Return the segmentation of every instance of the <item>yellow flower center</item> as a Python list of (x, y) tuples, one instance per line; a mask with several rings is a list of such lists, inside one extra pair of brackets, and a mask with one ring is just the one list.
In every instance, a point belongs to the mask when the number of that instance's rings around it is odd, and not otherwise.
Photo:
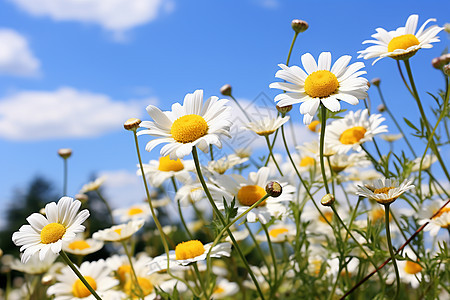
[(442, 216), (442, 214), (447, 213), (449, 213), (450, 212), (450, 208), (446, 207), (442, 208), (444, 209), (441, 209), (437, 215), (433, 217), (433, 219), (438, 218)]
[(140, 288), (140, 290), (133, 283), (131, 279), (126, 282), (123, 288), (125, 293), (132, 297), (132, 299), (137, 299), (141, 298), (139, 296), (142, 290), (142, 296), (146, 296), (150, 294), (153, 290), (153, 285), (150, 281), (149, 279), (142, 277), (137, 277), (138, 284)]
[(333, 217), (333, 212), (325, 212), (324, 214), (323, 212), (324, 218), (321, 214), (319, 217), (319, 221), (324, 222), (322, 223), (327, 223), (326, 220), (329, 222), (331, 222)]
[[(384, 220), (385, 214), (385, 212), (383, 208), (381, 206), (380, 208), (376, 208), (371, 210), (371, 215), (372, 221)], [(389, 215), (389, 219), (390, 221), (392, 217), (390, 213)]]
[(208, 129), (208, 125), (204, 118), (198, 115), (190, 114), (191, 115), (186, 115), (179, 118), (173, 122), (170, 133), (175, 140), (180, 143), (189, 143), (194, 141), (198, 139), (207, 134)]
[(300, 166), (302, 167), (313, 166), (315, 164), (315, 160), (314, 158), (309, 156), (306, 156), (302, 158), (300, 162)]
[(339, 83), (335, 75), (331, 72), (327, 70), (320, 70), (314, 72), (307, 77), (305, 81), (305, 86), (304, 84), (305, 92), (311, 97), (316, 98), (316, 97), (320, 98), (327, 97), (331, 95), (336, 91), (339, 86)]
[(121, 235), (122, 228), (116, 228), (118, 229), (114, 229), (114, 233), (115, 232), (119, 235)]
[(141, 208), (135, 207), (133, 207), (128, 210), (128, 215), (131, 216), (132, 216), (143, 213), (143, 210)]
[[(72, 292), (75, 298), (83, 298), (87, 297), (92, 294), (91, 293), (80, 279), (76, 279), (78, 280), (73, 284), (72, 288)], [(96, 280), (89, 276), (84, 276), (84, 278), (95, 291), (97, 288)]]
[[(261, 187), (256, 185), (248, 185), (240, 188), (237, 195), (238, 201), (243, 205), (250, 206), (254, 204), (264, 196), (266, 195), (266, 194), (265, 190)], [(264, 200), (257, 206), (264, 206), (267, 202)]]
[(176, 160), (171, 160), (168, 155), (164, 157), (160, 157), (159, 162), (158, 170), (166, 172), (172, 171), (176, 172), (184, 169), (184, 165), (183, 164), (179, 158)]
[(389, 190), (394, 189), (394, 187), (382, 187), (384, 188), (375, 189), (374, 192), (376, 194), (381, 194), (383, 193), (387, 195), (389, 194)]
[(420, 44), (420, 43), (416, 36), (412, 34), (406, 34), (394, 38), (389, 42), (388, 47), (388, 52), (392, 52), (397, 49), (401, 49), (405, 50), (412, 46), (415, 46)]
[(214, 290), (213, 294), (221, 294), (225, 292), (225, 291), (222, 287), (218, 286), (220, 287), (216, 287)]
[(90, 248), (90, 246), (86, 241), (82, 240), (76, 240), (78, 241), (71, 242), (68, 246), (70, 249), (75, 250), (82, 250)]
[(423, 268), (417, 263), (410, 261), (406, 261), (405, 268), (404, 266), (404, 271), (409, 274), (416, 274), (420, 272)]
[(349, 128), (344, 131), (341, 135), (339, 139), (339, 141), (343, 144), (350, 145), (358, 143), (365, 135), (366, 131), (367, 131), (364, 127), (360, 126), (356, 126), (356, 127)]
[(128, 264), (124, 265), (121, 265), (117, 270), (117, 274), (121, 282), (123, 282), (127, 279), (125, 278), (130, 275), (132, 271), (131, 266)]
[(317, 127), (320, 123), (320, 121), (316, 120), (313, 121), (307, 126), (310, 131), (315, 132), (317, 131)]
[(46, 244), (54, 243), (61, 239), (65, 233), (66, 232), (66, 228), (62, 224), (56, 223), (51, 223), (43, 227), (40, 234), (41, 238), (41, 243)]
[(276, 228), (274, 229), (273, 229), (269, 231), (269, 235), (274, 238), (277, 238), (278, 236), (278, 235), (288, 232), (288, 229), (284, 228)]
[(200, 241), (196, 240), (189, 240), (191, 241), (183, 242), (181, 243), (176, 246), (175, 251), (176, 259), (179, 260), (184, 260), (194, 258), (204, 253), (205, 251), (203, 244)]

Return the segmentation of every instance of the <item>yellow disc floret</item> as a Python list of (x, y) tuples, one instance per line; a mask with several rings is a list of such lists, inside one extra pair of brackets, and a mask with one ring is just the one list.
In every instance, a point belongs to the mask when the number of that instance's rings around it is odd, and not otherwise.
[(183, 242), (181, 243), (176, 246), (175, 251), (176, 259), (179, 260), (184, 260), (194, 258), (203, 254), (205, 251), (203, 244), (200, 241), (196, 240), (189, 240), (191, 241)]
[(198, 115), (190, 114), (191, 115), (186, 115), (179, 118), (173, 122), (170, 133), (175, 140), (180, 143), (189, 143), (194, 141), (198, 139), (207, 134), (208, 130), (208, 125), (204, 118)]
[(374, 192), (376, 194), (384, 194), (388, 195), (389, 194), (389, 190), (394, 189), (394, 187), (382, 187), (384, 188), (375, 189)]
[(445, 207), (441, 209), (438, 214), (435, 214), (437, 215), (433, 217), (433, 219), (441, 217), (444, 213), (450, 213), (450, 207)]
[(404, 271), (409, 274), (416, 274), (420, 272), (423, 268), (418, 263), (410, 261), (406, 261), (405, 268), (404, 266)]
[(127, 276), (130, 276), (132, 271), (131, 266), (128, 264), (124, 264), (126, 265), (121, 265), (117, 270), (117, 274), (122, 283), (123, 282), (127, 279)]
[(175, 172), (180, 171), (184, 169), (184, 165), (183, 164), (179, 158), (176, 160), (171, 160), (168, 155), (163, 157), (160, 157), (159, 162), (158, 170), (166, 172), (173, 171)]
[(41, 230), (40, 238), (41, 236), (41, 241), (43, 244), (47, 244), (54, 243), (61, 239), (64, 235), (66, 231), (66, 229), (64, 225), (57, 223), (51, 223), (47, 225)]
[(315, 163), (316, 162), (314, 158), (309, 156), (306, 156), (302, 158), (300, 162), (300, 166), (303, 167), (313, 166)]
[(269, 231), (269, 235), (274, 238), (276, 238), (281, 234), (288, 232), (288, 229), (286, 228), (277, 228), (273, 229)]
[(412, 46), (415, 46), (420, 44), (420, 43), (416, 36), (412, 34), (406, 34), (394, 38), (389, 42), (388, 47), (388, 52), (393, 52), (394, 50), (401, 49), (405, 50)]
[[(80, 279), (76, 280), (72, 287), (72, 292), (75, 298), (83, 298), (87, 297), (92, 294), (91, 293)], [(97, 289), (97, 285), (95, 279), (89, 276), (84, 276), (84, 278), (95, 291)]]
[(328, 223), (325, 221), (331, 222), (333, 217), (333, 212), (325, 212), (323, 213), (324, 217), (321, 215), (319, 217), (319, 221), (323, 222), (324, 223)]
[(82, 250), (90, 248), (90, 246), (86, 241), (82, 240), (76, 240), (78, 241), (71, 242), (68, 246), (70, 249), (75, 250)]
[(128, 210), (128, 215), (131, 216), (132, 216), (143, 213), (143, 210), (141, 208), (137, 207), (133, 207)]
[(313, 132), (317, 132), (318, 126), (320, 125), (320, 121), (316, 120), (313, 121), (308, 125), (307, 126), (308, 129)]
[(339, 141), (343, 144), (350, 145), (358, 143), (364, 137), (367, 130), (363, 127), (361, 126), (357, 126), (355, 127), (349, 128), (344, 131), (341, 135), (339, 139)]
[(333, 94), (339, 88), (339, 83), (335, 75), (331, 72), (327, 70), (320, 70), (314, 72), (307, 77), (305, 81), (305, 86), (304, 84), (305, 91), (310, 97), (317, 98), (322, 98), (327, 97)]
[[(248, 185), (240, 188), (237, 195), (238, 201), (243, 205), (250, 206), (254, 204), (264, 196), (266, 195), (266, 193), (265, 189), (257, 185)], [(264, 200), (257, 206), (264, 206), (267, 202)]]
[(142, 277), (137, 277), (139, 288), (137, 288), (130, 278), (124, 285), (123, 289), (125, 293), (132, 297), (132, 299), (138, 299), (142, 297), (140, 297), (141, 291), (144, 297), (152, 293), (153, 289), (153, 285), (149, 279)]

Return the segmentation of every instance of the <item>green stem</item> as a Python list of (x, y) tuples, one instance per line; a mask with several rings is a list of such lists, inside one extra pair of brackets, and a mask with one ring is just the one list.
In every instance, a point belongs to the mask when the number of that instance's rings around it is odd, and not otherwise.
[(326, 191), (327, 194), (330, 194), (330, 190), (329, 190), (327, 178), (325, 170), (324, 155), (324, 144), (325, 132), (327, 115), (327, 111), (326, 107), (322, 104), (320, 104), (321, 110), (321, 118), (322, 116), (321, 123), (320, 146), (320, 158), (321, 170), (324, 184)]
[[(252, 231), (250, 229), (246, 221), (244, 224), (247, 229), (252, 240), (255, 245), (255, 247), (257, 250), (267, 268), (269, 273), (269, 277), (271, 277), (271, 273), (272, 271), (262, 250)], [(265, 279), (267, 280), (266, 281), (270, 284), (270, 280)]]
[[(215, 204), (215, 203), (203, 177), (200, 165), (196, 147), (193, 147), (192, 152), (193, 157), (198, 177), (210, 203), (215, 213), (218, 217), (223, 226), (227, 225), (223, 216)], [(257, 280), (246, 259), (232, 233), (229, 228), (227, 231), (233, 244), (251, 277), (257, 289), (259, 295), (260, 295), (261, 299), (265, 299), (261, 289)]]
[(210, 145), (209, 146), (210, 157), (211, 161), (214, 161), (213, 149), (213, 145), (212, 144)]
[[(177, 204), (178, 210), (180, 217), (181, 222), (190, 240), (194, 239), (193, 238), (193, 236), (189, 230), (184, 218), (181, 207), (181, 204), (179, 200), (178, 199)], [(178, 190), (176, 182), (174, 176), (172, 176), (171, 179), (175, 192), (175, 194)]]
[(252, 120), (247, 113), (242, 107), (238, 101), (233, 97), (235, 96), (230, 95), (230, 96), (235, 103), (236, 103), (238, 107), (242, 112), (245, 116), (247, 118), (248, 122), (252, 122)]
[(72, 262), (64, 251), (65, 250), (61, 250), (60, 253), (60, 255), (66, 263), (73, 271), (82, 282), (85, 286), (97, 300), (102, 300), (98, 294), (96, 292), (90, 285), (86, 280), (84, 277)]
[(394, 299), (398, 299), (400, 288), (400, 278), (398, 268), (395, 257), (391, 241), (390, 229), (389, 214), (389, 210), (390, 204), (385, 204), (385, 216), (386, 230), (386, 234), (388, 245), (389, 250), (392, 262), (393, 263), (395, 272), (397, 285), (396, 292)]
[[(128, 249), (124, 240), (121, 241), (124, 250), (127, 257), (131, 268), (133, 281), (134, 281), (135, 287), (137, 287), (139, 292), (138, 296), (143, 300), (144, 299), (144, 295), (139, 283), (137, 275), (135, 271), (134, 266), (132, 261), (132, 257)], [(134, 291), (130, 291), (133, 293), (134, 293)]]
[(102, 195), (99, 190), (100, 189), (97, 189), (95, 190), (98, 196), (105, 205), (106, 207), (110, 218), (111, 224), (112, 226), (114, 223), (114, 221), (113, 217), (112, 210), (105, 198)]
[[(282, 177), (283, 176), (284, 176), (282, 171), (281, 170), (273, 153), (269, 138), (266, 134), (264, 137), (265, 137), (269, 150), (270, 155), (272, 158), (275, 164), (277, 169)], [(266, 165), (267, 167), (267, 162), (270, 160), (267, 160)]]
[(209, 298), (207, 294), (207, 291), (205, 287), (205, 282), (203, 281), (198, 268), (197, 263), (198, 262), (195, 262), (192, 264), (196, 275), (200, 284), (200, 286), (202, 290), (204, 297), (207, 300)]
[(327, 156), (327, 160), (329, 167), (331, 176), (332, 192), (334, 196), (335, 194), (335, 188), (334, 179), (335, 175), (331, 165), (331, 160), (329, 156)]
[(275, 294), (277, 286), (278, 286), (277, 281), (278, 283), (278, 270), (276, 258), (272, 243), (271, 241), (269, 232), (266, 225), (264, 223), (260, 222), (265, 233), (269, 247), (269, 249), (271, 256), (273, 264), (274, 274), (274, 283), (272, 286), (276, 287), (272, 289), (271, 290), (271, 299), (272, 299), (274, 294)]
[(67, 195), (67, 191), (68, 175), (68, 165), (67, 158), (62, 159), (64, 160), (64, 178), (63, 191), (63, 195)]

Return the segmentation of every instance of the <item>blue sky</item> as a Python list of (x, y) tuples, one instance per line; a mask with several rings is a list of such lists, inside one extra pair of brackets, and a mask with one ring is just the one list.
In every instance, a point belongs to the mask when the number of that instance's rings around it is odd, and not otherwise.
[[(205, 95), (218, 95), (222, 84), (231, 83), (235, 97), (251, 101), (262, 92), (272, 99), (278, 92), (268, 88), (278, 68), (276, 64), (285, 62), (293, 34), (289, 24), (293, 18), (305, 19), (311, 27), (300, 35), (291, 59), (291, 64), (300, 65), (300, 55), (310, 51), (316, 59), (321, 51), (331, 51), (334, 62), (340, 55), (349, 54), (353, 56), (352, 62), (357, 61), (357, 51), (365, 49), (361, 42), (369, 38), (378, 26), (390, 30), (404, 25), (408, 16), (414, 13), (419, 14), (419, 26), (429, 18), (436, 18), (439, 26), (449, 22), (448, 15), (450, 8), (448, 1), (295, 1), (257, 0), (237, 1), (117, 0), (118, 6), (105, 7), (105, 1), (84, 1), (84, 7), (77, 7), (76, 1), (36, 0), (9, 0), (0, 2), (0, 39), (4, 39), (0, 48), (0, 164), (3, 172), (0, 193), (0, 204), (14, 201), (14, 189), (24, 188), (34, 176), (40, 174), (53, 181), (58, 189), (62, 190), (62, 161), (55, 152), (60, 148), (72, 148), (74, 153), (69, 163), (69, 195), (75, 195), (92, 173), (108, 173), (114, 177), (111, 184), (121, 197), (127, 188), (126, 184), (134, 184), (136, 158), (131, 134), (122, 129), (123, 122), (131, 116), (149, 120), (144, 108), (149, 104), (156, 104), (163, 109), (169, 109), (172, 103), (182, 101), (185, 94), (200, 88), (205, 90)], [(404, 116), (416, 121), (418, 111), (398, 76), (395, 61), (387, 58), (372, 66), (372, 61), (366, 61), (367, 78), (381, 77), (384, 93), (399, 120)], [(412, 60), (413, 71), (426, 107), (431, 101), (424, 91), (435, 92), (444, 85), (442, 76), (430, 66), (431, 59), (439, 55), (449, 43), (448, 33), (440, 32), (441, 41), (431, 49), (420, 51)], [(148, 153), (144, 151), (144, 161), (158, 157), (158, 151)], [(297, 104), (292, 115), (299, 124), (301, 119)], [(369, 92), (375, 105), (380, 103), (374, 89)], [(355, 107), (343, 106), (356, 110), (364, 107), (362, 103)], [(141, 138), (142, 150), (148, 139)], [(9, 56), (1, 53), (9, 50)]]

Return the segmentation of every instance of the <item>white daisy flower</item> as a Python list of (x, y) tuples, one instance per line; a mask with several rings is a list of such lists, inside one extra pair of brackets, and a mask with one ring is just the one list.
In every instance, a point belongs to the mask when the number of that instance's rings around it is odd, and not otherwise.
[[(206, 260), (208, 252), (211, 250), (211, 257), (218, 258), (225, 256), (229, 258), (231, 251), (231, 244), (226, 242), (218, 244), (211, 249), (213, 243), (209, 243), (204, 245), (198, 240), (191, 240), (178, 244), (174, 250), (169, 251), (169, 267), (171, 270), (174, 265), (176, 270), (178, 266), (187, 266), (192, 263)], [(158, 257), (156, 257), (150, 262), (148, 264), (150, 270), (149, 274), (167, 269), (167, 258), (166, 254), (163, 254)]]
[(48, 271), (52, 266), (58, 256), (58, 255), (53, 253), (49, 250), (42, 261), (39, 257), (39, 253), (37, 252), (31, 256), (29, 260), (25, 264), (21, 260), (15, 259), (9, 264), (9, 267), (14, 270), (28, 274), (32, 274), (34, 275), (38, 274), (42, 274)]
[(252, 122), (248, 123), (242, 128), (250, 130), (261, 136), (267, 136), (273, 133), (284, 124), (288, 121), (290, 117), (289, 116), (281, 117), (280, 116), (276, 118), (266, 117), (262, 119)]
[(366, 167), (370, 165), (371, 163), (367, 158), (365, 154), (366, 153), (352, 153), (348, 155), (344, 153), (339, 153), (330, 157), (330, 162), (333, 172), (338, 173), (342, 172), (348, 168), (355, 167)]
[(159, 144), (169, 143), (161, 148), (161, 156), (165, 156), (169, 155), (171, 159), (182, 158), (191, 153), (193, 146), (197, 147), (204, 152), (209, 152), (209, 145), (214, 145), (220, 148), (222, 147), (221, 136), (225, 136), (230, 137), (229, 132), (231, 124), (231, 107), (226, 106), (227, 100), (218, 98), (214, 96), (210, 98), (203, 105), (203, 90), (197, 90), (192, 94), (185, 95), (183, 106), (176, 102), (172, 107), (172, 111), (163, 112), (152, 104), (147, 107), (147, 111), (154, 121), (145, 121), (141, 122), (140, 127), (148, 128), (137, 132), (138, 136), (146, 134), (159, 137), (147, 143), (146, 150), (150, 151)]
[[(146, 177), (153, 186), (157, 187), (161, 186), (163, 182), (173, 177), (183, 182), (187, 181), (190, 177), (189, 172), (195, 170), (194, 160), (181, 160), (179, 159), (173, 160), (168, 156), (164, 156), (159, 158), (159, 160), (150, 160), (149, 164), (143, 164), (144, 173)], [(142, 173), (138, 164), (137, 176), (142, 174)]]
[(361, 144), (367, 141), (371, 141), (374, 136), (383, 132), (387, 132), (387, 125), (379, 125), (386, 119), (379, 114), (372, 114), (369, 116), (367, 109), (357, 111), (356, 112), (350, 111), (344, 118), (333, 121), (330, 125), (326, 127), (325, 138), (325, 143), (331, 148), (340, 153), (345, 153), (352, 149), (356, 151), (362, 151)]
[(390, 143), (398, 140), (402, 138), (403, 138), (403, 134), (399, 133), (397, 134), (382, 134), (381, 133), (380, 138)]
[[(410, 286), (415, 289), (419, 287), (420, 283), (423, 279), (422, 272), (423, 268), (420, 263), (415, 254), (409, 247), (406, 247), (403, 254), (405, 258), (404, 260), (399, 260), (397, 261), (399, 272), (400, 278), (403, 283), (412, 285)], [(388, 276), (387, 280), (389, 283), (395, 281), (395, 274), (392, 269), (388, 272)]]
[[(280, 222), (276, 222), (276, 223), (268, 228), (268, 232), (270, 237), (270, 241), (274, 243), (280, 243), (284, 242), (291, 241), (295, 238), (296, 234), (296, 226), (293, 224), (286, 223)], [(261, 234), (256, 235), (256, 239), (259, 241), (263, 241), (266, 242), (267, 238), (263, 231)]]
[[(240, 175), (234, 174), (230, 176), (225, 175), (217, 179), (217, 183), (230, 194), (224, 196), (229, 205), (234, 197), (237, 200), (235, 204), (238, 209), (237, 213), (238, 215), (244, 212), (264, 196), (266, 195), (265, 187), (269, 180), (270, 169), (267, 167), (262, 167), (256, 172), (250, 172), (247, 180)], [(259, 220), (263, 223), (269, 222), (272, 217), (278, 218), (284, 216), (287, 211), (285, 203), (293, 200), (293, 194), (296, 189), (292, 186), (285, 183), (280, 183), (283, 189), (282, 194), (278, 197), (269, 197), (247, 213), (246, 218), (248, 222), (256, 222)], [(222, 198), (217, 199), (216, 204), (221, 211), (225, 209)]]
[(420, 168), (420, 163), (422, 159), (422, 157), (418, 157), (416, 158), (412, 161), (413, 165), (411, 171), (414, 172), (418, 172), (420, 169), (425, 170), (429, 169), (433, 163), (434, 163), (437, 161), (437, 157), (433, 154), (426, 154), (422, 163), (422, 168)]
[(248, 161), (248, 157), (242, 158), (235, 154), (231, 154), (218, 159), (211, 161), (209, 161), (207, 166), (206, 167), (207, 170), (212, 173), (223, 174), (228, 170), (237, 165), (239, 165), (247, 161)]
[(78, 213), (81, 206), (81, 202), (69, 197), (62, 197), (57, 203), (53, 202), (45, 205), (45, 217), (39, 213), (34, 213), (27, 218), (30, 225), (23, 225), (19, 230), (13, 234), (12, 239), (17, 246), (21, 246), (20, 250), (23, 254), (21, 258), (25, 264), (35, 252), (40, 252), (39, 258), (43, 261), (48, 251), (58, 254), (61, 250), (63, 242), (68, 242), (74, 239), (77, 233), (84, 231), (85, 227), (81, 224), (89, 217), (89, 213), (86, 209)]
[(381, 179), (374, 180), (372, 184), (364, 186), (358, 186), (357, 194), (376, 201), (381, 204), (389, 204), (393, 202), (405, 192), (409, 190), (414, 188), (415, 186), (411, 184), (412, 180), (405, 179), (401, 184), (399, 180), (392, 178), (381, 178)]
[(144, 224), (146, 220), (141, 219), (137, 220), (132, 220), (127, 223), (113, 226), (109, 228), (95, 232), (92, 236), (93, 238), (98, 240), (116, 242), (126, 240), (139, 230)]
[(305, 72), (297, 66), (289, 67), (283, 64), (279, 64), (282, 70), (278, 71), (274, 76), (288, 82), (275, 82), (270, 84), (270, 87), (286, 91), (286, 93), (279, 94), (275, 97), (275, 101), (279, 101), (277, 106), (285, 106), (298, 103), (302, 103), (300, 107), (300, 113), (304, 115), (303, 121), (305, 125), (310, 124), (321, 102), (328, 109), (333, 112), (338, 112), (341, 108), (339, 100), (354, 105), (358, 104), (358, 99), (363, 99), (367, 97), (368, 84), (368, 80), (359, 76), (367, 73), (364, 71), (358, 71), (364, 67), (364, 63), (358, 62), (348, 65), (352, 57), (348, 55), (340, 57), (331, 67), (331, 53), (327, 52), (322, 52), (319, 56), (318, 63), (314, 60), (313, 56), (309, 53), (302, 55), (301, 59)]
[(217, 278), (216, 281), (217, 282), (215, 287), (211, 296), (213, 300), (214, 299), (221, 299), (233, 296), (239, 292), (239, 286), (236, 282), (231, 282), (224, 278)]
[[(89, 284), (96, 292), (101, 297), (104, 299), (120, 299), (116, 291), (109, 291), (114, 287), (118, 285), (119, 281), (109, 276), (111, 272), (104, 260), (98, 260), (100, 261), (88, 262), (83, 262), (79, 268), (80, 272)], [(61, 273), (56, 273), (57, 283), (48, 288), (47, 293), (50, 296), (54, 296), (56, 300), (94, 300), (95, 298), (71, 269), (67, 266), (61, 270)]]
[(106, 177), (104, 176), (98, 178), (93, 181), (86, 184), (81, 188), (80, 193), (83, 194), (92, 191), (98, 190), (103, 184), (106, 180)]
[(114, 209), (112, 213), (113, 215), (114, 216), (119, 218), (120, 222), (126, 222), (130, 220), (145, 219), (149, 219), (151, 215), (149, 204), (146, 201), (145, 203), (135, 204), (129, 207), (125, 208)]
[(67, 252), (76, 255), (87, 255), (96, 252), (102, 248), (104, 244), (102, 241), (96, 240), (91, 238), (87, 239), (85, 239), (81, 236), (79, 236), (72, 241), (67, 243), (63, 243), (63, 249)]
[(419, 219), (418, 224), (422, 225), (429, 221), (429, 223), (424, 229), (424, 231), (429, 231), (431, 236), (435, 237), (438, 233), (440, 229), (450, 228), (450, 205), (448, 205), (439, 211), (438, 215), (435, 215), (438, 211), (446, 202), (442, 200), (435, 200), (427, 206), (421, 209), (418, 213), (418, 217)]
[(357, 57), (367, 59), (378, 57), (372, 64), (385, 57), (391, 57), (395, 59), (402, 60), (412, 57), (420, 48), (432, 48), (431, 42), (432, 43), (440, 41), (437, 35), (443, 28), (436, 25), (431, 26), (425, 30), (425, 27), (429, 22), (436, 21), (436, 19), (429, 19), (416, 31), (418, 23), (418, 15), (410, 15), (407, 20), (405, 27), (400, 27), (397, 29), (389, 32), (382, 28), (376, 28), (377, 33), (373, 34), (372, 36), (375, 40), (367, 40), (362, 43), (364, 44), (371, 43), (376, 44), (358, 52), (360, 55)]
[(345, 265), (346, 267), (342, 269), (340, 269), (340, 260), (339, 256), (334, 258), (326, 260), (330, 268), (330, 274), (334, 279), (340, 272), (340, 276), (345, 277), (350, 277), (354, 276), (358, 273), (359, 261), (358, 259), (354, 257), (350, 257), (346, 259)]

